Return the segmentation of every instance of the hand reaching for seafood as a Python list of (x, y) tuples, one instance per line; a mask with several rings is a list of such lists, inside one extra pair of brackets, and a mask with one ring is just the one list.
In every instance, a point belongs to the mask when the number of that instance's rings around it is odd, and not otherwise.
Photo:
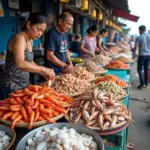
[(53, 70), (53, 69), (48, 68), (44, 67), (42, 67), (42, 72), (40, 72), (40, 76), (41, 75), (47, 80), (54, 80), (55, 74)]

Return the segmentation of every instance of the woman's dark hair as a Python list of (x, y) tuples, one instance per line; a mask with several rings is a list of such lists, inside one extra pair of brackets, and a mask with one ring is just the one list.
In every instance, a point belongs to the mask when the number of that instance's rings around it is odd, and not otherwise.
[(93, 25), (87, 29), (87, 33), (90, 34), (92, 32), (98, 31), (98, 29), (96, 25)]
[(105, 33), (107, 32), (107, 28), (106, 30), (105, 28), (101, 30), (100, 33), (100, 34)]
[(21, 29), (24, 30), (26, 29), (26, 25), (29, 20), (31, 24), (32, 25), (41, 23), (45, 23), (47, 26), (47, 20), (45, 16), (40, 13), (36, 12), (37, 13), (32, 13), (27, 20), (27, 21), (23, 28)]

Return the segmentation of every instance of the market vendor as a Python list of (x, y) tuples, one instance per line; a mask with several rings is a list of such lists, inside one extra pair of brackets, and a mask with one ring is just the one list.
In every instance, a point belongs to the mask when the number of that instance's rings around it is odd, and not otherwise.
[(81, 52), (81, 57), (84, 59), (90, 57), (94, 57), (95, 55), (96, 50), (100, 52), (101, 51), (97, 48), (97, 44), (96, 37), (98, 33), (98, 30), (96, 25), (94, 25), (90, 27), (87, 29), (87, 36), (86, 34), (81, 42), (80, 50)]
[(7, 97), (9, 93), (15, 91), (13, 90), (22, 89), (28, 86), (29, 82), (29, 72), (36, 73), (40, 74), (41, 75), (46, 79), (48, 80), (53, 78), (54, 77), (54, 73), (52, 69), (36, 65), (33, 61), (33, 54), (32, 50), (33, 42), (32, 40), (36, 40), (37, 39), (43, 34), (46, 29), (47, 25), (47, 22), (44, 16), (39, 13), (34, 13), (32, 14), (31, 14), (23, 28), (22, 32), (20, 32), (14, 35), (9, 39), (7, 47), (6, 62), (4, 68), (3, 75), (3, 79), (1, 83), (0, 84), (0, 100), (1, 100)]
[(73, 16), (68, 12), (63, 12), (59, 17), (57, 26), (49, 30), (46, 34), (45, 38), (45, 42), (44, 46), (45, 48), (45, 66), (48, 67), (53, 68), (55, 72), (57, 75), (61, 73), (69, 73), (73, 71), (74, 69), (70, 56), (70, 54), (68, 48), (69, 48), (68, 39), (67, 33), (72, 26), (74, 21)]
[(105, 45), (106, 43), (106, 39), (107, 33), (108, 35), (107, 29), (103, 28), (105, 29), (103, 29), (100, 31), (100, 35), (98, 36), (97, 43), (98, 48), (100, 49), (102, 54), (106, 55), (106, 51), (110, 51), (109, 50)]

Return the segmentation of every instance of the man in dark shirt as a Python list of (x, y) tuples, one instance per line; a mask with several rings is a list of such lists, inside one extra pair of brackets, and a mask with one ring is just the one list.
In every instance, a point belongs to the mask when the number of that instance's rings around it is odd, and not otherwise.
[(44, 43), (45, 51), (45, 66), (52, 68), (53, 68), (56, 74), (57, 75), (64, 72), (64, 73), (68, 73), (72, 72), (74, 68), (71, 61), (70, 54), (68, 49), (69, 45), (68, 42), (68, 38), (67, 34), (68, 30), (72, 27), (73, 23), (74, 20), (72, 15), (70, 13), (66, 12), (65, 12), (61, 14), (58, 19), (58, 23), (57, 26), (51, 29), (46, 33), (45, 40), (45, 45)]

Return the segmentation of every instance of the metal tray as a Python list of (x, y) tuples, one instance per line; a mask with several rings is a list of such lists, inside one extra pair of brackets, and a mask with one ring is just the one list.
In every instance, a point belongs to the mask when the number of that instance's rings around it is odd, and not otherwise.
[(69, 123), (58, 123), (54, 124), (51, 124), (43, 126), (33, 130), (23, 137), (17, 146), (16, 150), (25, 150), (26, 144), (26, 143), (28, 139), (33, 137), (37, 131), (42, 130), (46, 128), (61, 128), (65, 126), (68, 128), (72, 128), (76, 129), (76, 131), (80, 133), (84, 133), (92, 136), (97, 144), (98, 144), (98, 150), (104, 150), (104, 145), (102, 140), (98, 133), (97, 133), (94, 131), (86, 127), (80, 125)]

